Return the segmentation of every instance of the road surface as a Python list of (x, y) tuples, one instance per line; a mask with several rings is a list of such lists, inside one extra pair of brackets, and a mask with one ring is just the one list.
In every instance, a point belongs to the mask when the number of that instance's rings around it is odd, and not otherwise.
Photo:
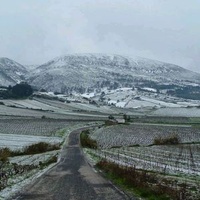
[(106, 180), (101, 176), (92, 168), (87, 163), (79, 146), (79, 134), (81, 130), (77, 130), (72, 132), (69, 136), (68, 144), (65, 145), (61, 153), (61, 157), (60, 162), (56, 165), (50, 170), (44, 174), (33, 183), (24, 188), (21, 192), (10, 199), (23, 200), (27, 200), (31, 199), (40, 200), (119, 200), (130, 199), (129, 197), (122, 193), (117, 190), (111, 183)]

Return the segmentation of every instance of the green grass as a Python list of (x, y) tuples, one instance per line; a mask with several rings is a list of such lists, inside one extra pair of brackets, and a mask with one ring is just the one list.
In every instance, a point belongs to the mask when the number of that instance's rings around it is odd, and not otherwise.
[(57, 131), (55, 135), (59, 137), (64, 137), (66, 132), (66, 129), (62, 129), (58, 131)]
[[(144, 170), (138, 170), (132, 167), (124, 167), (114, 163), (104, 160), (99, 161), (96, 166), (104, 172), (105, 176), (113, 182), (113, 183), (129, 193), (132, 193), (133, 197), (135, 195), (134, 194), (147, 200), (168, 200), (172, 199), (176, 200), (180, 200), (179, 196), (184, 195), (185, 188), (186, 187), (178, 185), (181, 187), (175, 187), (171, 185), (171, 181), (163, 177), (162, 178), (155, 173), (151, 173)], [(182, 196), (186, 199), (188, 197), (186, 196)], [(164, 184), (159, 184), (162, 182)]]
[(104, 175), (116, 185), (120, 188), (127, 191), (132, 194), (132, 195), (137, 197), (141, 197), (147, 200), (170, 200), (170, 198), (165, 195), (163, 195), (153, 194), (153, 193), (150, 189), (137, 187), (133, 187), (132, 185), (127, 183), (126, 179), (118, 176), (112, 173), (107, 173)]
[(40, 169), (42, 169), (49, 165), (53, 163), (56, 163), (57, 161), (57, 156), (55, 155), (53, 156), (46, 161), (45, 162), (41, 162), (39, 163)]
[(89, 137), (89, 130), (84, 130), (86, 131), (82, 131), (80, 135), (80, 139), (81, 145), (83, 148), (88, 148), (97, 149), (97, 142)]

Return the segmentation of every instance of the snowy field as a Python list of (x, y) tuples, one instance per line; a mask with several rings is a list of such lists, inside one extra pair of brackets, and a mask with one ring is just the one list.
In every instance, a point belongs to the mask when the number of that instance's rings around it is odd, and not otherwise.
[[(65, 140), (67, 142), (69, 134), (74, 130), (83, 127), (99, 124), (99, 122), (88, 122), (72, 121), (52, 119), (41, 119), (29, 118), (25, 119), (22, 117), (1, 116), (0, 119), (1, 130), (4, 130), (4, 134), (0, 133), (0, 148), (7, 147), (13, 150), (22, 148), (26, 146), (31, 144), (41, 142), (39, 141), (55, 144), (61, 143)], [(55, 164), (46, 164), (50, 160), (56, 156), (59, 160), (60, 156), (59, 155), (60, 151), (59, 150), (55, 151), (46, 152), (41, 154), (29, 155), (17, 156), (9, 158), (9, 163), (4, 163), (3, 165), (0, 161), (0, 174), (4, 176), (0, 180), (0, 199), (6, 199), (12, 194), (20, 190), (24, 186), (31, 182)], [(46, 165), (41, 168), (41, 163)], [(17, 134), (13, 134), (14, 131)]]
[[(96, 106), (90, 104), (72, 103), (65, 103), (57, 101), (51, 100), (37, 99), (39, 100), (7, 100), (0, 101), (6, 105), (0, 105), (0, 115), (4, 115), (15, 116), (38, 117), (36, 118), (45, 116), (46, 118), (65, 119), (78, 119), (76, 120), (86, 119), (103, 118), (107, 117), (107, 114), (103, 114), (104, 112), (107, 113), (111, 112), (113, 113), (108, 106), (101, 109)], [(93, 113), (96, 112), (98, 113)]]
[(32, 119), (28, 119), (20, 118), (22, 119), (16, 118), (11, 118), (9, 119), (1, 119), (0, 122), (0, 133), (5, 134), (13, 134), (22, 135), (41, 136), (55, 136), (57, 131), (60, 129), (67, 128), (68, 128), (77, 124), (86, 124), (86, 122), (70, 121), (62, 119), (38, 119), (34, 118)]
[[(170, 96), (169, 96), (165, 94), (161, 94), (155, 93), (155, 89), (151, 88), (146, 88), (146, 92), (144, 91), (140, 91), (136, 89), (128, 88), (119, 88), (121, 89), (112, 90), (108, 90), (106, 89), (102, 91), (105, 93), (104, 98), (104, 102), (110, 105), (115, 105), (116, 107), (127, 108), (135, 108), (150, 107), (161, 108), (165, 107), (174, 108), (178, 108), (190, 106), (194, 107), (200, 105), (200, 101), (194, 100), (187, 100)], [(98, 94), (94, 95), (93, 99), (98, 100), (101, 94), (97, 95)]]
[(40, 162), (44, 162), (51, 158), (53, 156), (58, 154), (59, 153), (58, 149), (57, 151), (53, 151), (47, 152), (41, 154), (29, 155), (19, 156), (11, 157), (9, 160), (10, 163), (15, 163), (21, 165), (33, 165), (38, 166)]
[(51, 110), (55, 109), (55, 108), (44, 103), (38, 101), (26, 99), (24, 100), (1, 100), (1, 102), (2, 102), (7, 106), (14, 106), (22, 108), (36, 109)]
[(51, 137), (37, 136), (27, 135), (9, 134), (4, 134), (0, 133), (0, 148), (4, 148), (7, 147), (13, 150), (23, 149), (23, 148), (32, 144), (38, 143), (40, 142), (44, 142), (54, 144), (60, 144), (62, 142), (62, 138), (58, 137)]
[[(187, 190), (191, 193), (192, 199), (198, 200), (200, 195), (200, 189), (199, 185), (200, 181), (200, 128), (195, 128), (189, 125), (152, 124), (138, 123), (128, 125), (117, 125), (98, 128), (90, 133), (91, 138), (96, 140), (99, 148), (97, 149), (83, 149), (92, 165), (94, 165), (99, 161), (103, 159), (120, 165), (121, 166), (128, 166), (140, 170), (144, 170), (150, 173), (155, 173), (157, 178), (158, 176), (162, 182), (162, 178), (167, 180), (166, 184), (175, 183), (175, 185), (171, 185), (171, 187), (178, 187), (186, 184)], [(177, 136), (179, 139), (179, 144), (169, 145), (152, 145), (155, 138), (167, 138), (170, 136)]]
[(183, 117), (200, 117), (200, 108), (193, 107), (195, 108), (162, 108), (152, 112), (151, 114), (153, 115), (162, 116), (169, 116), (174, 117), (172, 116), (178, 117), (176, 116)]
[(188, 176), (198, 176), (200, 180), (200, 144), (195, 144), (197, 145), (191, 144), (193, 145), (167, 145), (147, 147), (126, 147), (116, 148), (97, 150), (87, 150), (94, 154), (100, 158), (104, 158), (117, 163), (128, 166), (134, 166), (138, 169), (141, 169), (145, 170), (158, 172), (166, 174), (170, 174), (175, 175), (180, 174)]
[(100, 148), (107, 148), (123, 146), (140, 145), (149, 145), (153, 144), (155, 138), (162, 137), (160, 138), (165, 138), (174, 135), (178, 136), (180, 138), (180, 142), (184, 143), (191, 142), (200, 142), (200, 129), (196, 128), (192, 128), (191, 126), (179, 125), (181, 126), (163, 125), (157, 125), (137, 124), (133, 124), (129, 125), (119, 125), (103, 127), (94, 131), (91, 136), (93, 139), (97, 140), (98, 144)]
[(64, 110), (70, 112), (84, 111), (87, 112), (87, 111), (90, 112), (109, 113), (116, 113), (115, 111), (108, 106), (99, 106), (87, 103), (77, 103), (73, 102), (69, 103), (65, 103), (57, 101), (49, 100), (37, 99), (37, 101), (40, 101), (41, 103), (45, 103), (44, 102), (50, 106), (55, 108)]

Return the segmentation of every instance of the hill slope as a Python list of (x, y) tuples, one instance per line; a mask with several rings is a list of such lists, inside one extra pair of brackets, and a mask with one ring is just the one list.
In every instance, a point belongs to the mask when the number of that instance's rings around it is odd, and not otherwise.
[(200, 83), (200, 74), (189, 71), (176, 65), (171, 64), (138, 57), (132, 58), (116, 55), (90, 54), (71, 54), (54, 59), (42, 65), (35, 69), (28, 79), (30, 83), (38, 87), (39, 88), (66, 93), (71, 91), (72, 89), (83, 93), (87, 89), (100, 88), (105, 87), (112, 88), (116, 88), (120, 86), (126, 86), (130, 87), (147, 81), (151, 81), (164, 84), (175, 84)]
[(10, 59), (6, 58), (0, 58), (0, 86), (4, 86), (13, 85), (25, 79), (25, 75), (27, 74), (27, 70), (20, 64)]

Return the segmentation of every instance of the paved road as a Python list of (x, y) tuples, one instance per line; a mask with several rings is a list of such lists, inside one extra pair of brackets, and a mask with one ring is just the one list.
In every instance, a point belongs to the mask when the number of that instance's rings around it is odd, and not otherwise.
[(103, 178), (91, 168), (85, 160), (81, 150), (79, 146), (79, 131), (75, 131), (70, 134), (69, 139), (68, 145), (64, 146), (61, 156), (60, 162), (49, 171), (36, 180), (33, 184), (29, 185), (19, 194), (15, 197), (11, 199), (24, 200), (34, 199), (39, 200), (117, 200), (130, 199), (121, 193), (112, 186), (108, 181)]

